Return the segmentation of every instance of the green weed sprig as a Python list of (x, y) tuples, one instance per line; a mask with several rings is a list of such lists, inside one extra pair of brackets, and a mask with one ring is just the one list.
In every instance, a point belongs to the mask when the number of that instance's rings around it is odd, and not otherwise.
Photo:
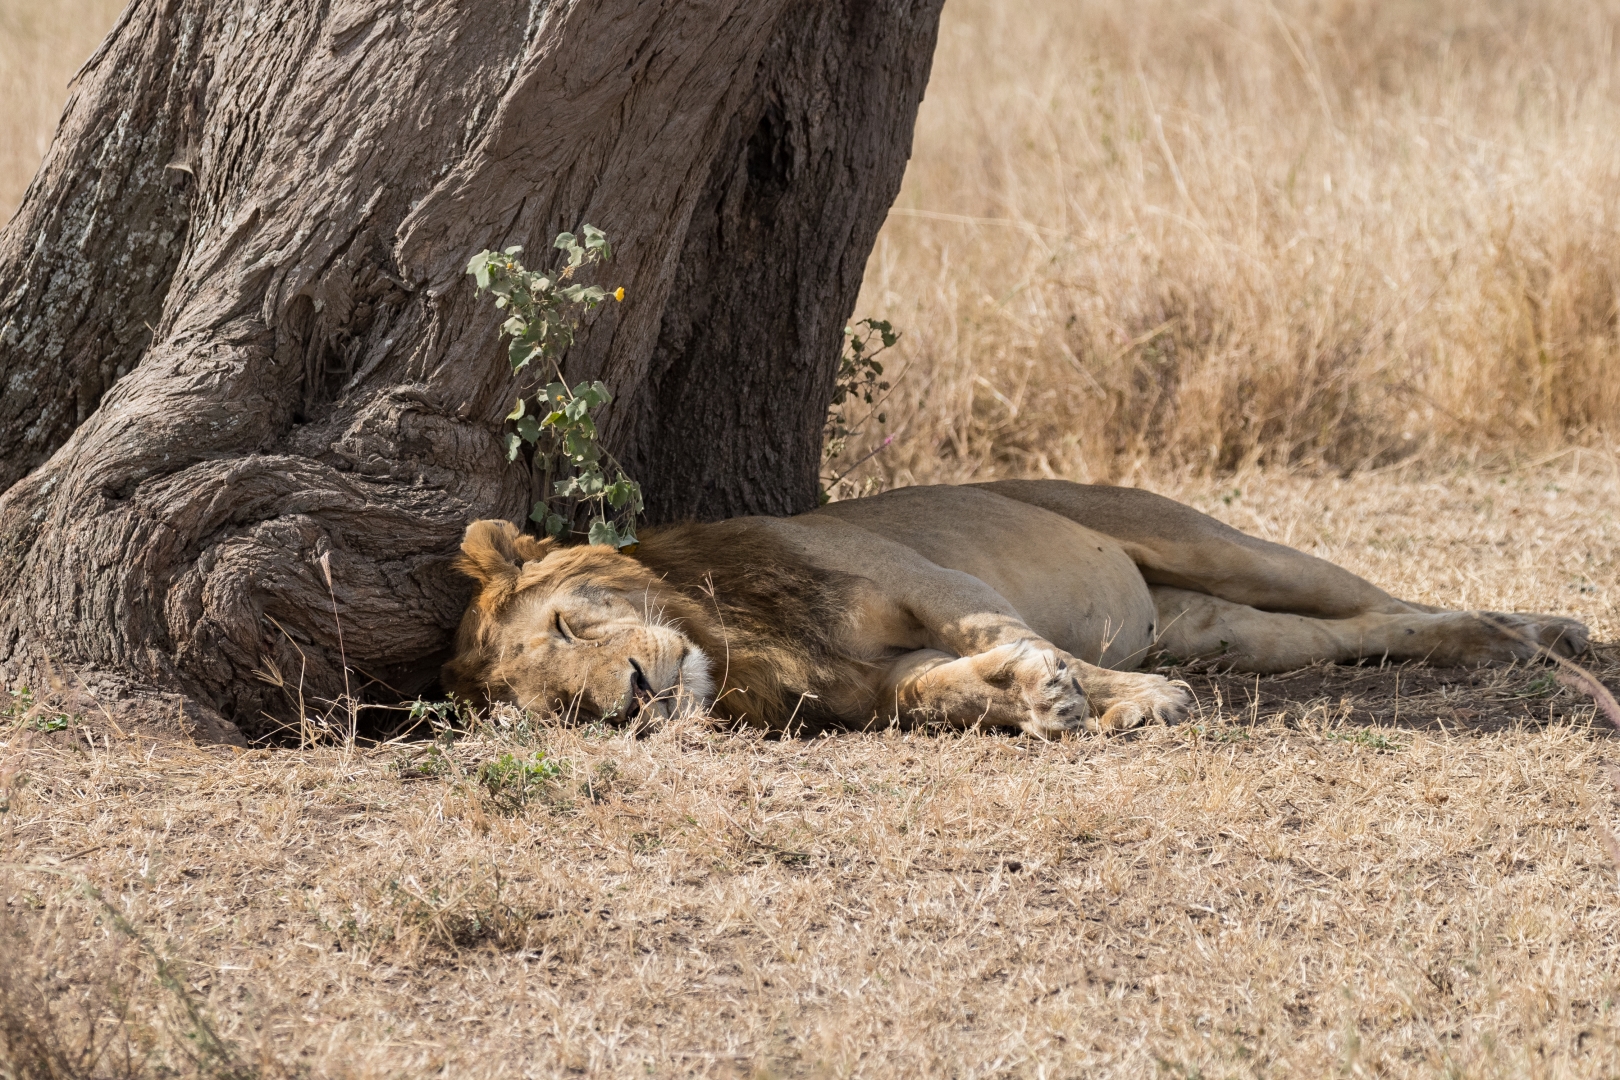
[[(824, 504), (829, 501), (835, 488), (855, 468), (888, 446), (894, 437), (885, 438), (878, 447), (836, 475), (831, 472), (832, 462), (843, 454), (851, 438), (859, 434), (866, 423), (874, 421), (882, 427), (888, 419), (881, 407), (892, 384), (884, 379), (884, 366), (876, 357), (895, 345), (901, 335), (888, 321), (867, 318), (845, 328), (846, 341), (835, 386), (823, 432), (822, 474), (819, 501)], [(865, 415), (857, 416), (856, 407), (864, 403)]]
[(582, 382), (570, 389), (563, 380), (558, 359), (574, 341), (579, 316), (610, 297), (622, 302), (625, 289), (607, 290), (570, 281), (577, 271), (611, 259), (611, 247), (604, 232), (585, 223), (579, 239), (573, 233), (560, 233), (552, 246), (568, 255), (564, 266), (553, 272), (530, 271), (518, 258), (523, 249), (517, 245), (500, 252), (483, 250), (470, 261), (466, 272), (474, 276), (479, 293), (494, 293), (496, 307), (509, 313), (501, 331), (510, 337), (507, 354), (515, 375), (537, 360), (548, 364), (557, 377), (537, 392), (521, 392), (507, 420), (512, 426), (506, 437), (507, 458), (514, 461), (524, 445), (533, 447), (533, 465), (540, 478), (540, 496), (529, 516), (547, 536), (563, 537), (580, 504), (594, 507), (586, 537), (590, 543), (624, 548), (636, 543), (635, 522), (643, 507), (641, 487), (601, 445), (594, 413), (611, 402), (612, 396), (602, 381)]

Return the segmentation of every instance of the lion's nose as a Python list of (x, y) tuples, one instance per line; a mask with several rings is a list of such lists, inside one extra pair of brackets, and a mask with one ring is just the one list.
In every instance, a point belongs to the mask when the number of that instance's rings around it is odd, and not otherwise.
[(656, 696), (653, 688), (638, 660), (632, 658), (630, 661), (631, 669), (629, 701), (626, 709), (626, 720), (634, 720), (648, 703)]

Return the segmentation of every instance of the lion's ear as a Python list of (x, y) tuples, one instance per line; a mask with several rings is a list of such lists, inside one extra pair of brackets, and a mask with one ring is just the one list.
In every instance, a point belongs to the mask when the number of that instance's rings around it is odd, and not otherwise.
[(515, 547), (520, 535), (516, 527), (507, 521), (487, 519), (471, 523), (467, 528), (461, 547), (462, 553), (455, 563), (455, 569), (477, 581), (480, 589), (476, 602), (488, 611), (501, 606), (512, 594), (519, 568), (519, 556)]
[(553, 541), (524, 535), (511, 522), (487, 518), (468, 525), (462, 544), (462, 554), (454, 564), (455, 569), (476, 580), (481, 588), (475, 602), (478, 607), (490, 613), (498, 611), (515, 592), (522, 563), (541, 560), (553, 549)]
[(519, 562), (541, 561), (555, 548), (555, 542), (550, 538), (541, 539), (525, 534), (518, 534), (513, 541), (513, 547)]

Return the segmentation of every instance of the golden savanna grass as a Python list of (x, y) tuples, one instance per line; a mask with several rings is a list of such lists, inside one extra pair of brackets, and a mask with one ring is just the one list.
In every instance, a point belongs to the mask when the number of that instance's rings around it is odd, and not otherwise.
[(912, 365), (888, 412), (894, 443), (859, 474), (888, 483), (1040, 473), (1107, 480), (1172, 467), (1229, 468), (1251, 461), (1344, 469), (1414, 456), (1467, 460), (1612, 441), (1620, 414), (1620, 323), (1620, 5), (1610, 0), (1277, 0), (951, 0), (905, 186), (871, 260), (858, 315), (888, 317), (906, 333), (889, 369)]
[[(1051, 744), (977, 733), (872, 733), (776, 743), (684, 724), (641, 738), (496, 714), (453, 743), (235, 751), (130, 738), (89, 711), (59, 732), (48, 708), (15, 709), (0, 738), (0, 1077), (163, 1076), (1263, 1077), (1582, 1077), (1620, 1074), (1620, 841), (1613, 743), (1590, 702), (1538, 665), (1469, 672), (1369, 665), (1262, 678), (1184, 671), (1200, 702), (1190, 724)], [(1614, 456), (1617, 167), (1614, 3), (951, 2), (904, 192), (874, 254), (860, 310), (901, 326), (886, 447), (849, 486), (1049, 474), (1147, 483), (1248, 531), (1319, 554), (1423, 603), (1576, 614), (1606, 643), (1620, 635), (1620, 458)], [(0, 213), (19, 197), (70, 75), (116, 7), (0, 0), (0, 86), (45, 87), (1, 118)], [(1614, 685), (1620, 654), (1602, 645), (1588, 664)], [(517, 789), (505, 779), (540, 751), (548, 764)], [(846, 465), (882, 439), (874, 426), (846, 453)]]
[(0, 0), (0, 125), (0, 224), (9, 218), (20, 201), (52, 137), (67, 94), (67, 84), (81, 63), (91, 55), (124, 6), (120, 0)]

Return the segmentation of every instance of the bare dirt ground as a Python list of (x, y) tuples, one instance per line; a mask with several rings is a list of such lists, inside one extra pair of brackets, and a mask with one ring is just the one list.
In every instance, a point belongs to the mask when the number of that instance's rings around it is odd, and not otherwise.
[[(1593, 1076), (1620, 1072), (1616, 792), (1613, 741), (1588, 700), (1538, 666), (1459, 671), (1368, 665), (1261, 678), (1188, 671), (1202, 710), (1186, 725), (1048, 744), (991, 734), (881, 732), (772, 743), (687, 724), (643, 738), (495, 716), (463, 738), (375, 747), (235, 751), (122, 738), (89, 716), (54, 734), (48, 712), (19, 716), (2, 741), (5, 965), (0, 967), (0, 1029), (12, 1075), (409, 1076), (703, 1075), (716, 1076)], [(1612, 461), (1588, 456), (1511, 474), (1337, 481), (1261, 474), (1155, 485), (1249, 529), (1340, 560), (1417, 600), (1576, 613), (1606, 642), (1616, 639), (1616, 479)], [(1620, 653), (1604, 645), (1589, 665), (1620, 686)], [(94, 1068), (68, 1060), (88, 1047), (102, 1055)], [(57, 1056), (59, 1072), (21, 1068)]]

